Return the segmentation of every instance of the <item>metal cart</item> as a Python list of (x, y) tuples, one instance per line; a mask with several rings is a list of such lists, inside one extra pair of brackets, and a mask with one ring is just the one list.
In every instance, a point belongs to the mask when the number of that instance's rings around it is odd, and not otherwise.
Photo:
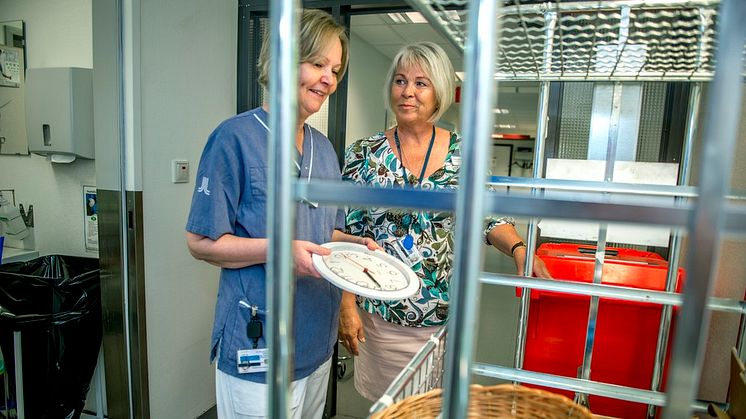
[(389, 406), (410, 396), (423, 393), (442, 386), (447, 333), (447, 326), (443, 326), (438, 332), (434, 333), (426, 344), (422, 347), (408, 364), (395, 378), (383, 396), (372, 405), (370, 409), (371, 414), (382, 410)]
[[(468, 407), (470, 374), (567, 389), (583, 394), (596, 394), (665, 407), (663, 417), (682, 418), (690, 414), (702, 362), (703, 343), (711, 309), (743, 313), (742, 301), (709, 298), (718, 249), (724, 232), (742, 235), (746, 230), (746, 211), (732, 204), (728, 190), (738, 129), (743, 67), (745, 3), (741, 0), (683, 0), (550, 2), (526, 4), (513, 0), (503, 9), (493, 0), (465, 1), (411, 1), (413, 6), (465, 53), (466, 77), (462, 99), (463, 152), (460, 185), (458, 192), (365, 188), (333, 182), (298, 183), (291, 178), (292, 129), (295, 115), (292, 98), (295, 78), (296, 1), (284, 0), (271, 3), (270, 26), (275, 40), (272, 44), (272, 67), (279, 70), (270, 87), (271, 128), (269, 213), (268, 298), (273, 310), (267, 323), (272, 362), (269, 370), (271, 416), (281, 418), (287, 415), (289, 328), (292, 294), (290, 242), (294, 200), (308, 199), (323, 204), (358, 205), (456, 211), (456, 245), (447, 350), (437, 363), (412, 364), (407, 376), (417, 377), (418, 371), (442, 372), (443, 400), (443, 418), (461, 418)], [(659, 383), (651, 383), (651, 390), (633, 389), (590, 381), (584, 372), (577, 380), (521, 370), (523, 337), (521, 331), (513, 368), (473, 363), (478, 278), (482, 284), (525, 287), (520, 328), (524, 331), (530, 288), (591, 295), (596, 303), (599, 296), (681, 306), (678, 330), (675, 337), (666, 394), (658, 391)], [(657, 292), (605, 287), (597, 276), (592, 284), (573, 284), (481, 272), (481, 221), (488, 212), (532, 218), (549, 216), (568, 220), (588, 220), (600, 223), (596, 257), (598, 272), (602, 272), (607, 223), (623, 222), (673, 228), (668, 278), (678, 267), (683, 230), (689, 232), (687, 276), (684, 293)], [(673, 188), (612, 184), (618, 126), (622, 81), (675, 80), (692, 82), (679, 185)], [(547, 131), (549, 82), (562, 80), (613, 81), (611, 122), (609, 126), (605, 182), (579, 182), (542, 180), (544, 144)], [(538, 80), (541, 84), (533, 179), (493, 179), (497, 185), (521, 185), (531, 189), (526, 193), (485, 189), (484, 184), (492, 125), (495, 71), (502, 80)], [(689, 187), (691, 148), (697, 132), (702, 81), (710, 81), (710, 96), (704, 112), (704, 150), (698, 188)], [(546, 190), (582, 190), (596, 194), (578, 201), (574, 196), (542, 196)], [(387, 393), (390, 399), (421, 390), (417, 387), (405, 388), (408, 379), (402, 374), (397, 380), (404, 390)], [(528, 248), (534, 249), (537, 241), (535, 225), (529, 225)], [(444, 333), (431, 344), (433, 357), (442, 351)], [(660, 330), (664, 337), (670, 324), (670, 309), (664, 312)], [(592, 354), (593, 328), (587, 334), (587, 360)], [(609, 194), (624, 194), (625, 200), (609, 201)], [(666, 353), (666, 339), (660, 341), (658, 354)], [(594, 315), (593, 303), (588, 321), (592, 327)], [(527, 267), (532, 265), (533, 253), (529, 251)], [(421, 361), (431, 355), (417, 355)], [(674, 201), (655, 200), (662, 196)]]

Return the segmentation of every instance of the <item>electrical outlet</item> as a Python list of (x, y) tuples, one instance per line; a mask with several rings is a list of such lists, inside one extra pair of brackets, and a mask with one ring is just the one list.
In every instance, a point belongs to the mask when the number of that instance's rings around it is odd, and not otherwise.
[(0, 189), (0, 197), (2, 197), (9, 201), (14, 207), (16, 205), (15, 196), (15, 191), (12, 189)]

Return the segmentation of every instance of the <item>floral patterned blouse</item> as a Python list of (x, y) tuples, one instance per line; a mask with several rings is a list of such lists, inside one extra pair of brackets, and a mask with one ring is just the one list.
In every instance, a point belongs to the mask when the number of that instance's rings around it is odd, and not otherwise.
[[(417, 210), (350, 207), (346, 216), (347, 233), (372, 238), (389, 253), (396, 256), (390, 243), (410, 233), (423, 259), (411, 267), (421, 279), (420, 291), (414, 296), (400, 301), (383, 301), (357, 296), (357, 304), (371, 314), (377, 314), (387, 321), (412, 327), (443, 325), (447, 320), (449, 301), (449, 282), (453, 259), (454, 233), (454, 216), (448, 212), (428, 212)], [(348, 147), (345, 158), (345, 165), (342, 176), (344, 180), (376, 187), (388, 188), (405, 186), (404, 173), (408, 176), (408, 182), (410, 186), (431, 190), (438, 189), (455, 189), (458, 185), (458, 173), (461, 161), (460, 150), (461, 138), (451, 132), (449, 149), (444, 166), (419, 183), (417, 176), (404, 168), (389, 145), (384, 133), (379, 133), (371, 137), (359, 140)], [(485, 234), (499, 224), (512, 223), (509, 218), (491, 219), (485, 221)]]

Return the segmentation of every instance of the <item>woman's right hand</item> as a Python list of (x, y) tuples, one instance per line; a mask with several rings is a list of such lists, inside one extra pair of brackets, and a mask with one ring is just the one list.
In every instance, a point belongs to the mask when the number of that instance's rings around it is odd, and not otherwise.
[(313, 264), (312, 257), (313, 254), (327, 255), (331, 253), (331, 250), (320, 245), (307, 241), (297, 240), (293, 240), (292, 245), (292, 250), (294, 258), (295, 266), (294, 268), (296, 276), (308, 276), (317, 278), (321, 278), (321, 276), (315, 268)]
[(339, 340), (351, 355), (358, 355), (358, 342), (365, 342), (364, 331), (363, 326), (358, 313), (354, 295), (344, 291), (340, 311), (338, 337)]

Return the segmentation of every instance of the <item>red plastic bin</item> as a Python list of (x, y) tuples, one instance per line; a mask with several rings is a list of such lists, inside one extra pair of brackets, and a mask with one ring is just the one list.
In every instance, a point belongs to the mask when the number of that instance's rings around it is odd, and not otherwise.
[[(650, 390), (662, 307), (658, 304), (634, 302), (600, 297), (590, 375), (590, 380)], [(578, 376), (582, 363), (591, 297), (532, 289), (527, 329), (523, 369), (574, 378)], [(602, 280), (603, 284), (662, 291), (665, 287), (668, 264), (659, 254), (628, 249), (608, 247), (605, 254)], [(596, 247), (583, 245), (544, 243), (537, 250), (536, 255), (542, 259), (555, 281), (593, 282)], [(595, 414), (624, 418), (646, 418), (647, 405), (591, 395), (589, 401), (591, 411)], [(680, 290), (685, 272), (681, 267), (678, 271), (676, 290)], [(545, 389), (572, 397), (575, 393), (554, 389)]]

